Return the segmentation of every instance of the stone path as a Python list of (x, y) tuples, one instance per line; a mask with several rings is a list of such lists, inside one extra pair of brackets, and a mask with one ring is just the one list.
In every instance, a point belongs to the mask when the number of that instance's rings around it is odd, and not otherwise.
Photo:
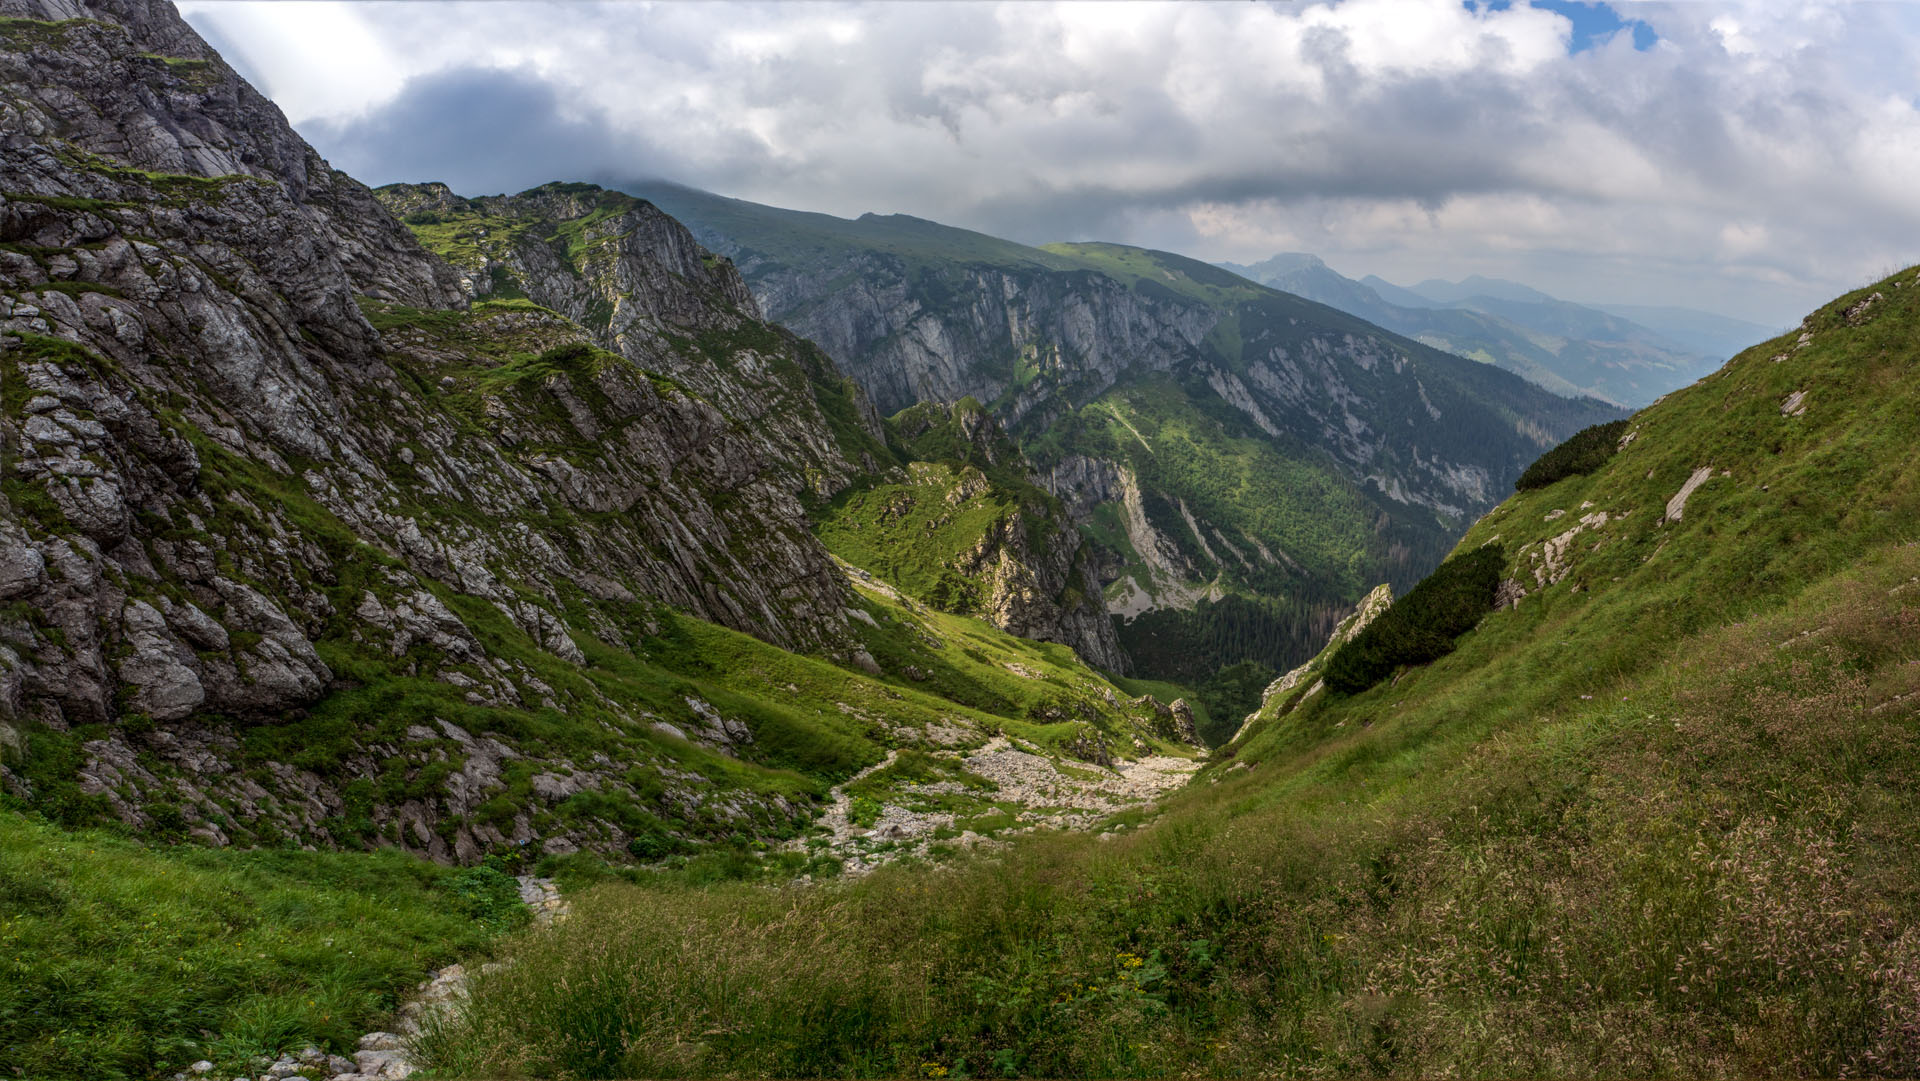
[[(1202, 761), (1171, 756), (1152, 756), (1106, 768), (1092, 763), (1059, 761), (1021, 746), (1001, 736), (968, 753), (953, 755), (967, 770), (993, 781), (998, 788), (989, 794), (971, 790), (954, 781), (906, 784), (897, 793), (909, 803), (915, 794), (966, 796), (1019, 805), (1015, 825), (994, 832), (1000, 838), (1042, 828), (1087, 829), (1110, 814), (1146, 803), (1186, 782)], [(824, 838), (827, 850), (843, 861), (845, 874), (863, 875), (883, 863), (908, 856), (925, 856), (935, 843), (969, 847), (994, 840), (968, 830), (936, 840), (936, 831), (951, 831), (960, 816), (947, 811), (917, 811), (899, 802), (887, 802), (871, 828), (863, 829), (851, 823), (848, 785), (892, 763), (897, 755), (891, 752), (886, 760), (834, 789), (832, 801), (818, 823), (827, 833), (789, 842), (789, 849), (804, 852)]]

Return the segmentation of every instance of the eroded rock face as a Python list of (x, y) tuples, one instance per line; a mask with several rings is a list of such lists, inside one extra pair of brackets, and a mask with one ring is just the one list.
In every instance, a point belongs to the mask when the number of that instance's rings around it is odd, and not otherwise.
[(1104, 670), (1123, 674), (1131, 670), (1130, 661), (1120, 646), (1090, 560), (1091, 553), (1071, 521), (1063, 516), (1047, 515), (1039, 508), (1027, 508), (1004, 517), (954, 564), (957, 571), (980, 584), (982, 593), (981, 618), (1017, 636), (1072, 645), (1086, 661)]
[[(961, 267), (942, 288), (971, 300), (963, 308), (934, 310), (916, 292), (912, 271), (902, 259), (865, 253), (848, 266), (762, 274), (759, 260), (745, 255), (742, 269), (756, 283), (764, 311), (824, 348), (865, 386), (883, 411), (894, 412), (920, 401), (953, 402), (967, 396), (994, 402), (1008, 389), (1008, 378), (978, 361), (1024, 347), (1046, 348), (1048, 357), (1070, 365), (1096, 389), (1112, 384), (1129, 366), (1164, 372), (1192, 355), (1219, 317), (1196, 306), (1149, 299), (1107, 278), (1074, 278), (989, 267)], [(1014, 402), (1000, 418), (1013, 426), (1046, 401), (1040, 397)]]
[[(392, 658), (381, 671), (449, 686), (473, 708), (598, 709), (642, 729), (648, 722), (588, 687), (557, 688), (514, 651), (532, 647), (566, 665), (585, 662), (581, 642), (627, 643), (655, 628), (663, 604), (791, 648), (846, 657), (848, 586), (808, 528), (799, 497), (831, 493), (857, 470), (811, 397), (814, 379), (838, 380), (828, 363), (762, 323), (739, 276), (645, 203), (582, 227), (591, 275), (541, 263), (536, 247), (519, 250), (522, 270), (559, 316), (526, 304), (471, 307), (474, 283), (425, 249), (365, 187), (332, 169), (161, 0), (0, 0), (0, 329), (5, 491), (0, 518), (0, 713), (12, 759), (24, 725), (127, 724), (87, 745), (81, 787), (137, 822), (148, 799), (177, 802), (210, 838), (250, 819), (324, 839), (350, 818), (436, 856), (463, 859), (488, 844), (541, 839), (537, 811), (448, 827), (507, 789), (498, 749), (433, 728), (403, 740), (350, 742), (322, 772), (271, 759), (246, 775), (230, 772), (247, 728), (288, 722), (367, 681), (366, 658)], [(458, 759), (459, 792), (358, 805), (348, 786), (389, 766), (419, 774)], [(598, 784), (627, 784), (621, 765), (575, 761), (555, 750), (555, 762)], [(581, 197), (556, 191), (529, 212), (568, 222)], [(620, 843), (596, 827), (561, 843)], [(667, 779), (675, 798), (701, 803), (693, 783)], [(336, 672), (329, 648), (360, 659)], [(768, 805), (772, 821), (802, 812)], [(594, 322), (610, 290), (620, 302)]]

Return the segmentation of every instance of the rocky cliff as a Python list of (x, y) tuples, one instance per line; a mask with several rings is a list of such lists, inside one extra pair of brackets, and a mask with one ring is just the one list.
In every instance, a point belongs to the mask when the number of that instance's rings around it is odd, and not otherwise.
[[(543, 292), (557, 308), (515, 299), (468, 303), (479, 290), (422, 247), (363, 186), (330, 168), (162, 2), (0, 2), (0, 346), (6, 498), (0, 511), (0, 718), (16, 761), (28, 746), (71, 759), (72, 797), (138, 822), (154, 800), (182, 802), (202, 833), (258, 835), (257, 823), (337, 841), (349, 817), (437, 852), (536, 836), (533, 809), (510, 809), (483, 827), (471, 813), (514, 783), (579, 767), (618, 775), (635, 763), (571, 761), (564, 750), (473, 736), (449, 711), (591, 712), (601, 723), (646, 726), (640, 710), (589, 680), (555, 683), (589, 650), (659, 631), (663, 604), (787, 647), (853, 657), (846, 581), (811, 534), (800, 500), (829, 494), (855, 470), (812, 392), (839, 379), (759, 321), (739, 277), (651, 207), (601, 215), (579, 231), (621, 302), (606, 320)], [(268, 750), (272, 725), (380, 717), (382, 696), (412, 696), (373, 732), (332, 731), (333, 749), (305, 763)], [(408, 795), (450, 768), (471, 784), (449, 801)], [(624, 784), (687, 786), (666, 763)], [(351, 780), (386, 776), (390, 791), (356, 798)], [(536, 253), (527, 257), (528, 286), (547, 281)], [(575, 196), (555, 193), (552, 214), (564, 217)]]
[(877, 468), (873, 458), (850, 461), (844, 449), (884, 438), (879, 416), (865, 396), (814, 347), (761, 322), (755, 300), (729, 261), (702, 248), (683, 226), (644, 200), (580, 183), (553, 183), (517, 195), (465, 200), (440, 184), (390, 185), (375, 195), (409, 225), (429, 249), (459, 268), (462, 290), (475, 298), (526, 299), (560, 314), (590, 332), (596, 344), (672, 377), (754, 432), (762, 451), (823, 497), (838, 489), (855, 470)]
[[(816, 515), (854, 481), (905, 474), (887, 425), (819, 349), (762, 320), (740, 276), (651, 204), (584, 185), (555, 184), (511, 199), (469, 203), (430, 185), (375, 194), (332, 170), (161, 1), (0, 0), (0, 807), (30, 806), (70, 826), (115, 820), (151, 836), (225, 843), (400, 847), (465, 861), (490, 851), (661, 855), (702, 839), (792, 836), (845, 779), (899, 746), (967, 747), (1002, 729), (1057, 749), (1161, 746), (1164, 707), (1123, 697), (1073, 656), (856, 592), (814, 532)], [(983, 615), (1111, 657), (1111, 627), (1072, 616), (1071, 547), (1061, 568), (1019, 546), (1036, 534), (1018, 529), (961, 569), (993, 583)]]
[(1051, 406), (1052, 385), (1030, 395), (1019, 392), (1034, 374), (1047, 373), (1086, 396), (1106, 388), (1130, 368), (1166, 371), (1192, 355), (1216, 321), (1210, 314), (1170, 298), (1146, 297), (1102, 275), (1063, 273), (1041, 267), (966, 265), (918, 273), (905, 259), (881, 253), (856, 253), (844, 262), (820, 268), (771, 266), (768, 259), (714, 236), (723, 249), (742, 253), (742, 271), (752, 280), (770, 317), (823, 346), (889, 413), (923, 401), (950, 402), (969, 396), (1000, 405), (996, 412), (1012, 426)]

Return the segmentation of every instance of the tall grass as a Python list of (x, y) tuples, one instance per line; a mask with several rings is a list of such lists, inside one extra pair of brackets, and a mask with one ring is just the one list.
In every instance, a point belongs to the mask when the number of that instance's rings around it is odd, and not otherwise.
[(1187, 792), (1146, 828), (1105, 841), (1054, 835), (944, 869), (898, 868), (833, 888), (654, 889), (612, 884), (582, 896), (573, 919), (515, 943), (516, 965), (479, 980), (470, 1012), (428, 1041), (435, 1062), (452, 1076), (1125, 1076), (1200, 1073), (1887, 1074), (1920, 1071), (1920, 863), (1919, 636), (1920, 548), (1892, 547), (1766, 618), (1708, 631), (1594, 699), (1446, 750), (1360, 752), (1378, 737), (1356, 731), (1341, 754), (1280, 757)]
[(342, 1053), (385, 1017), (430, 969), (475, 951), (526, 911), (480, 868), (454, 872), (394, 851), (365, 854), (152, 847), (101, 831), (68, 832), (16, 812), (0, 810), (0, 1077), (113, 1079), (166, 1076), (208, 1058), (232, 1078), (253, 1057), (315, 1044)]

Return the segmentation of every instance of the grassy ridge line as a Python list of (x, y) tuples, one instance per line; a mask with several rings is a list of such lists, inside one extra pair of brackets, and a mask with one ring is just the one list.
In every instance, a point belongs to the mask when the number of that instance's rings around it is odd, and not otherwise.
[(782, 263), (817, 258), (826, 251), (878, 251), (900, 258), (914, 268), (958, 262), (1000, 266), (1033, 266), (1056, 270), (1075, 269), (1081, 264), (1045, 250), (905, 215), (865, 214), (854, 220), (821, 213), (781, 209), (719, 196), (669, 183), (638, 183), (625, 189), (649, 200), (675, 218), (694, 220), (733, 238), (750, 238), (740, 257), (757, 254)]
[[(896, 869), (845, 888), (780, 894), (604, 890), (555, 936), (517, 942), (522, 968), (477, 988), (471, 1030), (445, 1032), (433, 1050), (454, 1074), (700, 1075), (951, 1074), (1117, 1075), (1260, 1072), (1816, 1074), (1920, 1072), (1920, 883), (1912, 856), (1920, 837), (1920, 472), (1913, 463), (1920, 381), (1912, 339), (1920, 298), (1902, 280), (1843, 298), (1810, 319), (1811, 346), (1780, 338), (1640, 415), (1633, 440), (1599, 471), (1514, 497), (1468, 533), (1463, 551), (1499, 539), (1532, 595), (1481, 622), (1453, 654), (1351, 698), (1318, 696), (1282, 720), (1263, 723), (1147, 827), (1107, 843), (1039, 837), (993, 860), (924, 873)], [(1702, 464), (1716, 471), (1674, 521), (1667, 501)], [(1806, 414), (1781, 408), (1805, 390)]]

